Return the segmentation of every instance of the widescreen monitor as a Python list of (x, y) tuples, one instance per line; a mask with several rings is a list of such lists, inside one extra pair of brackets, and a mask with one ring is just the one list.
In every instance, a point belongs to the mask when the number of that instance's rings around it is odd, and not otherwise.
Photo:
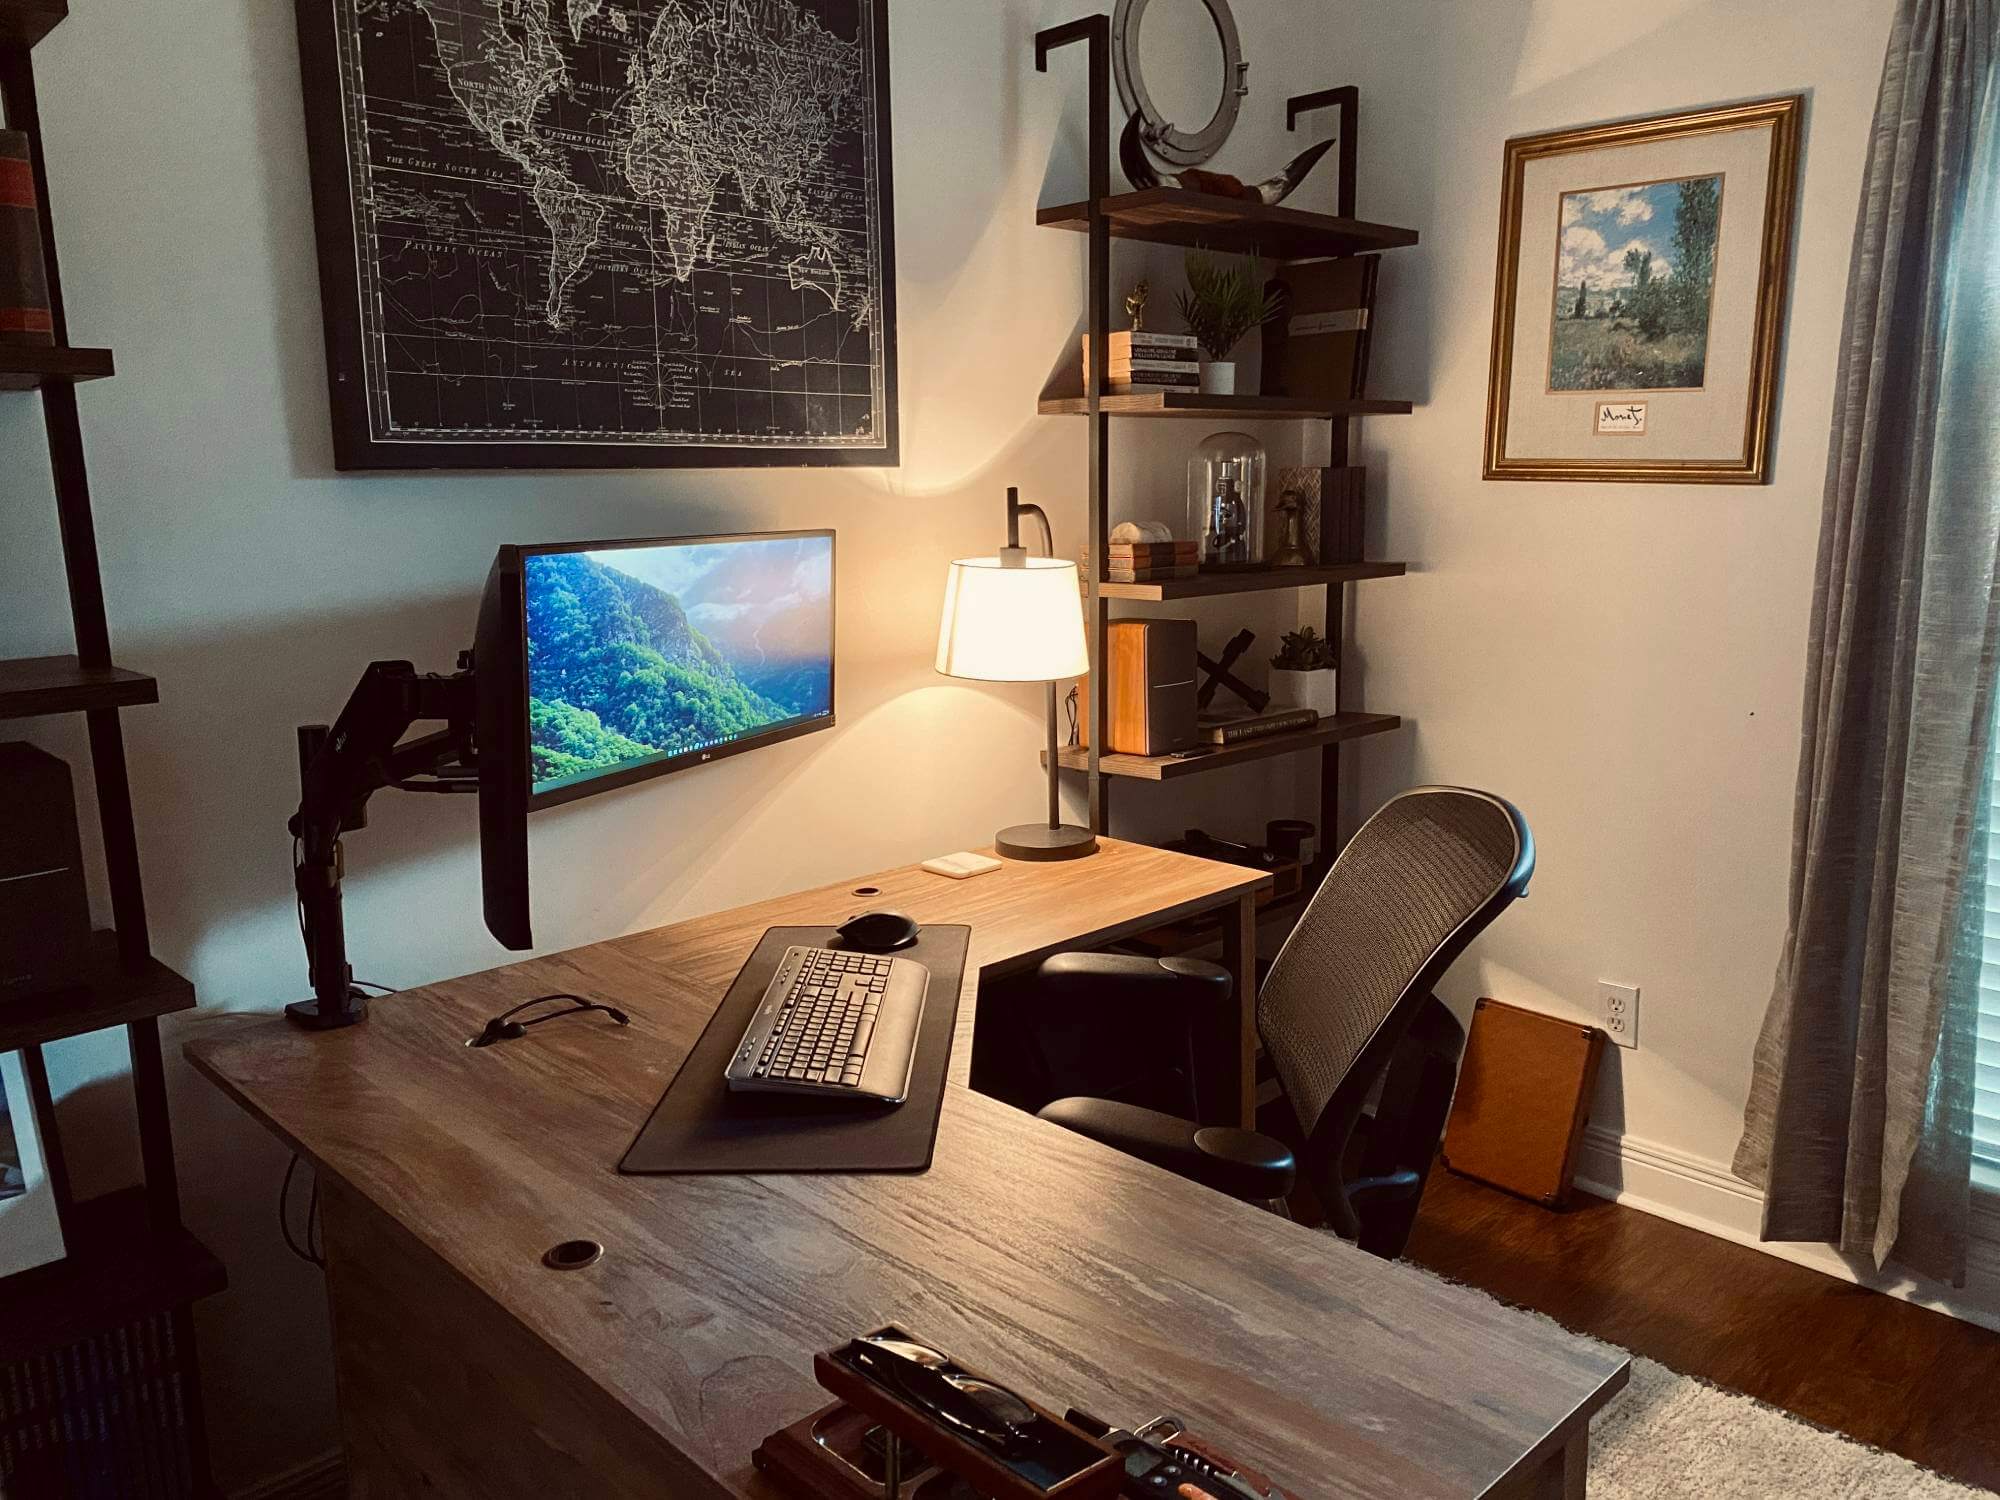
[(832, 726), (834, 719), (834, 538), (823, 532), (669, 539), (524, 549), (521, 557), (532, 807), (544, 807)]
[(500, 941), (518, 949), (529, 944), (526, 813), (823, 729), (835, 724), (834, 533), (813, 531), (501, 548), (482, 601), (475, 653), (486, 917)]

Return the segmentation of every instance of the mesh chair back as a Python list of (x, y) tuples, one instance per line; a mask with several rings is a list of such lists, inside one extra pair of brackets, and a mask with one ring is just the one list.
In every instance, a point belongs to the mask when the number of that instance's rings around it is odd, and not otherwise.
[(1407, 995), (1414, 1003), (1399, 1013), (1403, 1025), (1465, 942), (1525, 887), (1533, 866), (1533, 846), (1524, 821), (1510, 804), (1485, 792), (1431, 786), (1402, 793), (1379, 810), (1348, 843), (1275, 960), (1258, 999), (1258, 1023), (1262, 1039), (1308, 1141), (1329, 1102)]

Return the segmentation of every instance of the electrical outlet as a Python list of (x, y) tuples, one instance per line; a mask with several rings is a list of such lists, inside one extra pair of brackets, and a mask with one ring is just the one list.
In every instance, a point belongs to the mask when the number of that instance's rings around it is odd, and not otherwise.
[(1628, 1048), (1637, 1048), (1638, 1014), (1640, 991), (1638, 987), (1599, 981), (1597, 989), (1599, 1024), (1616, 1045)]

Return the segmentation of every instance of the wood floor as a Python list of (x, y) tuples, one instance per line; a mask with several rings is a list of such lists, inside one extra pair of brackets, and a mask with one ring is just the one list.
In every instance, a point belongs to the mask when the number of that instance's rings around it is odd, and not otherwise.
[(1558, 1214), (1439, 1169), (1432, 1174), (1407, 1255), (1417, 1263), (1693, 1376), (1753, 1397), (1968, 1483), (2000, 1490), (2000, 1335), (1629, 1208), (1579, 1194), (1576, 1207)]

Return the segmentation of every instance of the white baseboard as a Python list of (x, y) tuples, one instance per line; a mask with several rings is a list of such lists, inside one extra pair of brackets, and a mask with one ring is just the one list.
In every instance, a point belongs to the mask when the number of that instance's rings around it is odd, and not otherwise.
[(230, 1500), (346, 1500), (348, 1490), (345, 1464), (342, 1455), (337, 1451), (308, 1461), (259, 1483), (235, 1492)]
[(1969, 1254), (1967, 1288), (1954, 1289), (1907, 1275), (1883, 1274), (1824, 1245), (1766, 1242), (1759, 1239), (1763, 1202), (1760, 1190), (1734, 1176), (1726, 1165), (1593, 1125), (1586, 1129), (1575, 1179), (1579, 1188), (1669, 1220), (1996, 1331), (2000, 1331), (2000, 1209), (1990, 1201), (1974, 1205), (1974, 1239)]

